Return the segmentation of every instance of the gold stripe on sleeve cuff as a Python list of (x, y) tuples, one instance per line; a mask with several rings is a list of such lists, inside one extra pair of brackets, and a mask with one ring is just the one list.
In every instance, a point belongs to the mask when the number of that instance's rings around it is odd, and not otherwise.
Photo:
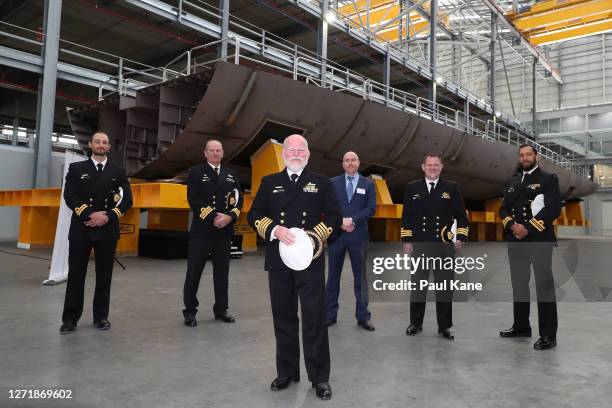
[(532, 226), (540, 232), (541, 232), (545, 229), (544, 222), (545, 221), (534, 219), (536, 218), (533, 218), (529, 221)]
[(117, 208), (113, 208), (112, 210), (117, 216), (119, 218), (123, 215), (119, 209)]
[(502, 220), (503, 227), (505, 228), (508, 223), (514, 219), (510, 216), (508, 216), (506, 217)]
[(235, 217), (238, 217), (240, 216), (240, 210), (236, 208), (233, 208), (233, 209), (229, 211), (232, 212), (237, 216)]
[(463, 229), (463, 227), (461, 228), (457, 228), (457, 235), (461, 234), (467, 236), (469, 235), (469, 228), (465, 227)]
[(407, 229), (401, 228), (400, 233), (401, 237), (412, 237), (412, 231), (411, 229)]
[(201, 208), (200, 217), (203, 221), (213, 210), (210, 206), (205, 207)]
[(84, 204), (74, 210), (77, 215), (78, 216), (82, 215), (80, 214), (89, 206), (86, 204)]
[(331, 234), (333, 230), (332, 228), (327, 226), (325, 223), (321, 222), (314, 227), (314, 231), (320, 236), (323, 241), (327, 240)]
[(254, 224), (256, 228), (258, 233), (261, 237), (265, 239), (266, 238), (266, 234), (268, 227), (272, 224), (273, 220), (267, 217), (265, 217), (259, 220), (256, 220)]

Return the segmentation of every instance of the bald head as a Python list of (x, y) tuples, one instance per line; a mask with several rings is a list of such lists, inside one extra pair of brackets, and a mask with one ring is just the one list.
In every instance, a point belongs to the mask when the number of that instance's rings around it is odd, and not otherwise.
[(344, 154), (342, 162), (343, 168), (346, 174), (350, 176), (354, 176), (357, 172), (359, 168), (360, 162), (357, 154), (353, 151), (349, 151)]
[(294, 133), (286, 138), (283, 143), (282, 156), (286, 167), (293, 172), (298, 172), (304, 169), (308, 163), (310, 153), (308, 149), (308, 144), (306, 140), (303, 136)]

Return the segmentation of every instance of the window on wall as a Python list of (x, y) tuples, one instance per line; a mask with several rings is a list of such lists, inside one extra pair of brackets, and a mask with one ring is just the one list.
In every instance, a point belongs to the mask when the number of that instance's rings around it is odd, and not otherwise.
[(594, 181), (598, 184), (603, 187), (612, 187), (612, 166), (608, 165), (594, 165), (593, 168)]
[(549, 133), (559, 133), (560, 131), (560, 119), (558, 118), (554, 118), (556, 119), (549, 119)]
[(537, 130), (538, 134), (545, 133), (549, 133), (548, 124), (548, 120), (546, 119), (544, 120), (537, 120)]
[(568, 117), (562, 119), (562, 125), (561, 127), (563, 132), (567, 132), (585, 130), (586, 128), (586, 119), (584, 115), (577, 115)]

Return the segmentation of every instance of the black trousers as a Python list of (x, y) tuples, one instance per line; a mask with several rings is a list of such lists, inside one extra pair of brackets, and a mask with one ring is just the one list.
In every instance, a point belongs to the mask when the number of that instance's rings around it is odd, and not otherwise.
[(527, 243), (513, 243), (508, 243), (508, 251), (514, 302), (513, 304), (514, 320), (513, 327), (520, 330), (530, 328), (529, 318), (530, 312), (530, 298), (529, 283), (531, 275), (531, 266), (533, 265), (536, 286), (539, 332), (540, 336), (556, 336), (558, 324), (554, 279), (552, 273), (552, 261), (553, 243), (535, 243), (531, 246)]
[(81, 317), (84, 303), (84, 287), (89, 257), (93, 247), (95, 253), (95, 259), (96, 281), (93, 302), (93, 321), (107, 319), (109, 314), (110, 294), (114, 257), (118, 240), (93, 241), (85, 237), (79, 240), (73, 239), (69, 241), (68, 275), (62, 320), (63, 322), (76, 324)]
[(218, 231), (212, 231), (210, 235), (206, 236), (192, 236), (189, 243), (187, 271), (184, 286), (184, 291), (183, 295), (185, 308), (182, 313), (186, 316), (195, 316), (199, 303), (197, 296), (201, 276), (209, 255), (211, 256), (213, 268), (213, 278), (215, 301), (212, 311), (216, 314), (224, 312), (228, 307), (228, 282), (231, 240), (234, 229), (230, 226)]
[(328, 381), (330, 373), (330, 357), (327, 326), (326, 321), (325, 276), (323, 269), (308, 269), (301, 271), (284, 269), (269, 271), (269, 285), (276, 343), (276, 360), (278, 377), (286, 377), (299, 376), (300, 358), (298, 304), (298, 296), (301, 306), (302, 328), (302, 339), (305, 363), (309, 381), (315, 384)]
[[(412, 324), (421, 326), (423, 322), (426, 306), (427, 288), (420, 289), (420, 283), (423, 279), (429, 281), (429, 273), (432, 272), (436, 285), (446, 284), (446, 290), (436, 290), (436, 312), (438, 328), (443, 330), (452, 327), (452, 302), (453, 292), (450, 288), (450, 282), (454, 277), (454, 270), (446, 270), (440, 267), (440, 262), (431, 262), (432, 264), (430, 268), (424, 267), (417, 269), (415, 273), (411, 276), (411, 280), (416, 283), (416, 290), (412, 291), (410, 306), (410, 320)], [(451, 245), (440, 243), (420, 243), (414, 245), (413, 257), (422, 257), (424, 262), (426, 258), (441, 258), (444, 265), (443, 259), (447, 257), (454, 257), (454, 249)]]

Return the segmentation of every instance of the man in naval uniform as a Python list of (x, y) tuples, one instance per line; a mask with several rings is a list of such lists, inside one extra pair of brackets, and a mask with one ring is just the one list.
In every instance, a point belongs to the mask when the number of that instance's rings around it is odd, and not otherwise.
[[(457, 184), (440, 178), (443, 167), (441, 156), (431, 153), (426, 155), (421, 167), (424, 174), (424, 178), (410, 182), (405, 190), (401, 229), (401, 240), (404, 244), (404, 251), (414, 257), (441, 258), (454, 257), (455, 249), (460, 249), (468, 238), (468, 221), (464, 203)], [(438, 332), (446, 339), (453, 340), (452, 324), (452, 289), (449, 289), (449, 281), (454, 278), (454, 269), (439, 268), (439, 262), (434, 262), (432, 268), (422, 267), (415, 271), (411, 278), (416, 284), (416, 290), (412, 291), (410, 307), (410, 324), (406, 330), (406, 335), (414, 335), (421, 331), (426, 305), (426, 289), (420, 290), (420, 283), (428, 279), (431, 268), (436, 284), (446, 282), (446, 289), (436, 291), (436, 309)], [(450, 231), (455, 220), (456, 222), (456, 236)]]
[(94, 327), (100, 330), (108, 330), (112, 326), (108, 320), (113, 265), (117, 242), (120, 236), (119, 218), (132, 207), (132, 198), (130, 185), (124, 169), (108, 161), (107, 154), (111, 148), (109, 136), (103, 131), (96, 131), (88, 144), (91, 151), (91, 158), (86, 160), (70, 164), (64, 187), (64, 198), (68, 207), (73, 210), (69, 232), (68, 277), (60, 333), (66, 334), (74, 331), (82, 314), (84, 299), (84, 287), (87, 267), (92, 247), (95, 252), (96, 285), (93, 301), (93, 317)]
[(243, 201), (243, 197), (239, 180), (234, 172), (221, 164), (224, 149), (218, 140), (209, 140), (206, 144), (204, 152), (206, 163), (192, 167), (189, 171), (187, 189), (187, 197), (193, 216), (190, 232), (190, 240), (188, 254), (188, 264), (183, 293), (185, 309), (183, 310), (184, 324), (190, 327), (197, 326), (196, 316), (198, 304), (197, 293), (201, 276), (207, 260), (210, 254), (213, 266), (213, 276), (215, 300), (213, 311), (215, 318), (226, 323), (235, 323), (235, 318), (227, 312), (228, 306), (228, 280), (231, 244), (235, 223), (239, 217)]
[[(325, 259), (321, 255), (323, 244), (341, 222), (338, 206), (332, 191), (329, 178), (305, 169), (310, 154), (307, 142), (301, 135), (290, 135), (283, 143), (282, 155), (286, 168), (282, 171), (263, 178), (248, 215), (249, 222), (266, 243), (265, 268), (268, 272), (270, 293), (276, 341), (276, 363), (278, 376), (271, 384), (271, 390), (282, 390), (300, 379), (299, 363), (300, 359), (298, 307), (298, 297), (301, 303), (302, 335), (304, 356), (308, 378), (320, 399), (331, 399), (332, 391), (329, 383), (330, 359), (326, 318), (325, 287)], [(295, 235), (289, 230), (294, 227), (304, 229), (314, 237), (318, 249), (310, 266), (300, 271), (289, 269), (279, 255), (279, 241), (290, 246), (295, 242)]]
[[(533, 145), (520, 145), (519, 152), (520, 173), (511, 179), (506, 189), (501, 207), (499, 211), (508, 244), (508, 252), (514, 303), (513, 302), (514, 321), (511, 328), (500, 332), (500, 337), (531, 337), (532, 332), (529, 320), (530, 308), (529, 282), (531, 273), (531, 265), (533, 265), (538, 303), (539, 338), (533, 348), (540, 350), (549, 349), (556, 346), (557, 314), (554, 280), (551, 267), (553, 247), (557, 244), (553, 226), (554, 220), (559, 217), (562, 205), (557, 174), (546, 173), (538, 165), (538, 153)], [(540, 201), (545, 206), (537, 211), (531, 205), (533, 201)]]

